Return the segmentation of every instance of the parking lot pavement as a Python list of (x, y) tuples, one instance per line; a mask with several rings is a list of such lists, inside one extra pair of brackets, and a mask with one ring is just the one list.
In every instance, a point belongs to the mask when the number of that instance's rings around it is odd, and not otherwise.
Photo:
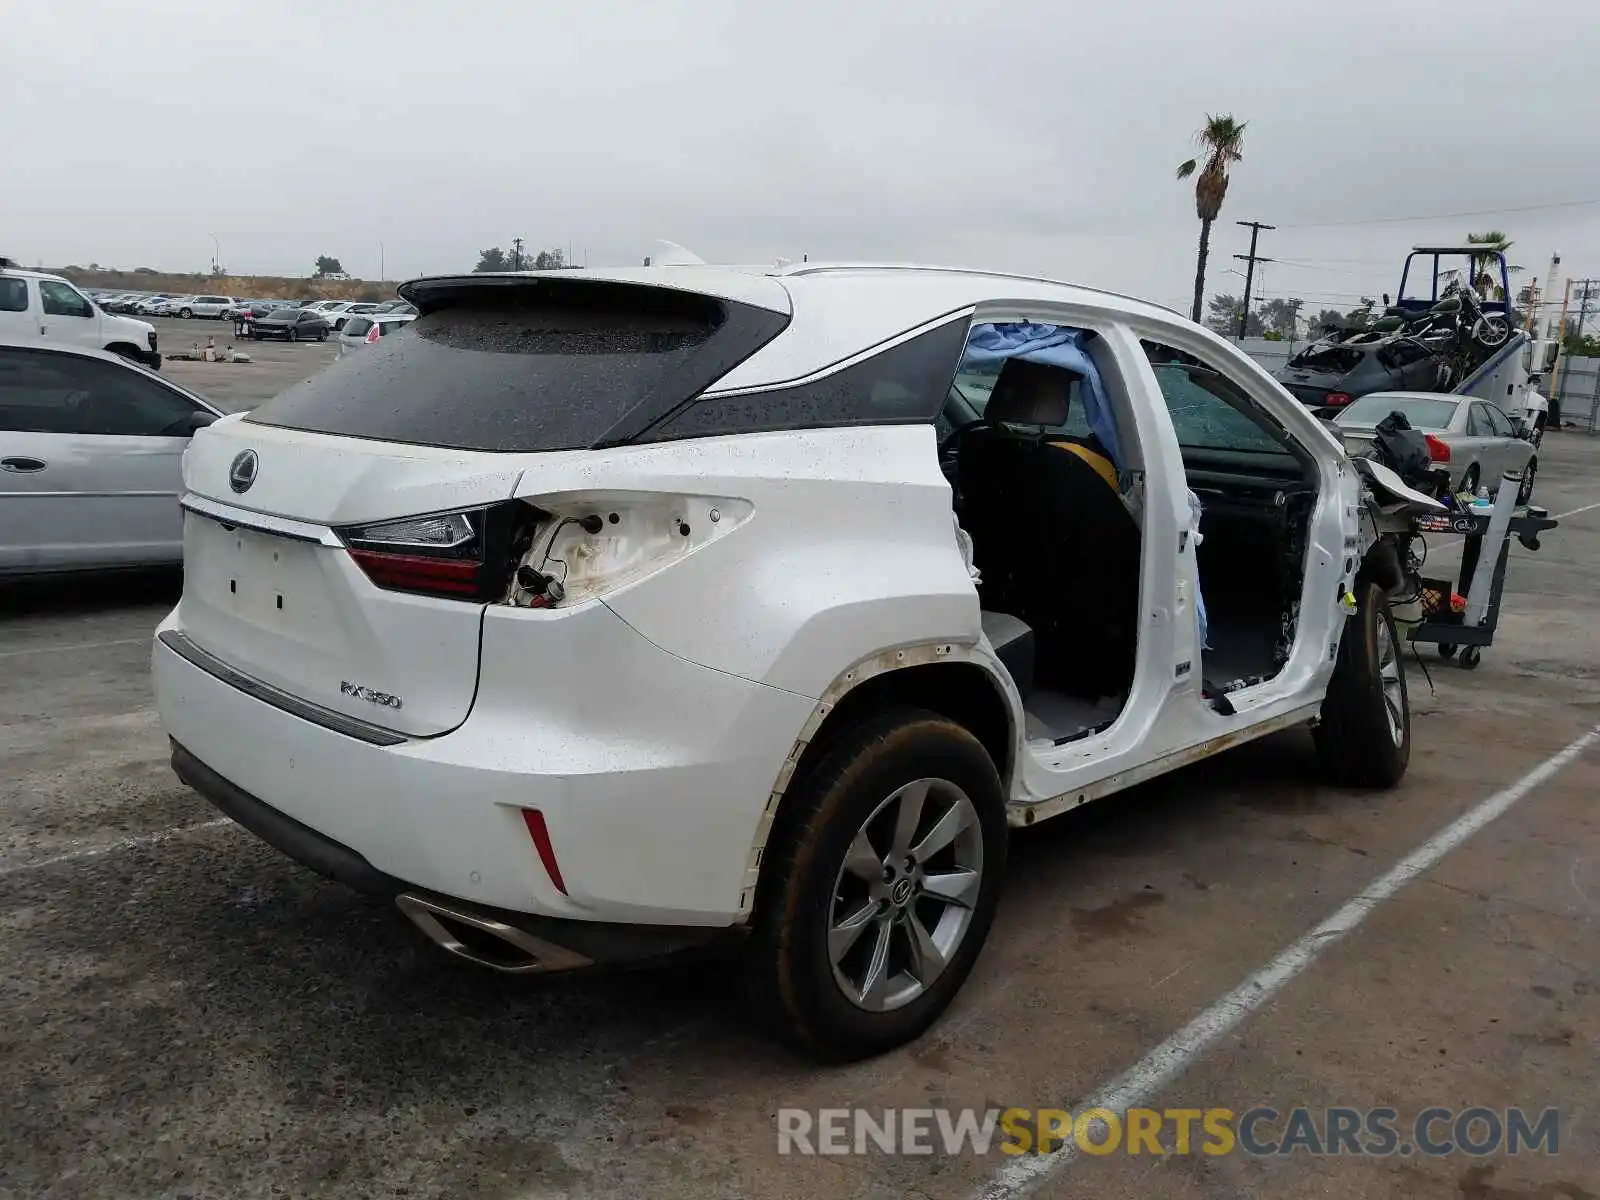
[[(1219, 1001), (1418, 847), (1600, 722), (1600, 440), (1552, 434), (1543, 448), (1539, 501), (1567, 517), (1536, 555), (1516, 547), (1500, 634), (1476, 671), (1407, 656), (1415, 723), (1412, 770), (1400, 791), (1372, 796), (1318, 786), (1305, 734), (1283, 734), (1018, 835), (1010, 887), (989, 947), (951, 1014), (917, 1045), (869, 1064), (818, 1071), (785, 1055), (749, 1025), (728, 968), (707, 966), (628, 976), (517, 981), (457, 964), (384, 909), (298, 868), (212, 812), (171, 777), (146, 685), (147, 635), (172, 595), (170, 579), (13, 598), (0, 621), (0, 1007), (0, 1196), (385, 1197), (970, 1197), (1018, 1161), (1003, 1154), (779, 1157), (779, 1108), (1077, 1107), (1123, 1076), (1123, 1097), (1162, 1108), (1392, 1106), (1407, 1120), (1430, 1106), (1561, 1109), (1559, 1155), (1358, 1158), (1060, 1155), (1034, 1183), (1049, 1197), (1460, 1197), (1466, 1200), (1594, 1200), (1600, 1193), (1594, 1064), (1600, 1043), (1600, 746), (1587, 749), (1338, 937), (1322, 935), (1268, 1001), (1233, 1025)], [(1211, 1033), (1173, 1048), (1166, 1040), (1197, 1018)]]
[(167, 318), (146, 318), (155, 326), (163, 355), (205, 347), (209, 337), (219, 350), (231, 347), (243, 350), (253, 360), (247, 364), (170, 360), (164, 361), (160, 371), (174, 382), (196, 392), (229, 412), (255, 407), (287, 387), (315, 373), (338, 356), (337, 346), (331, 335), (327, 342), (290, 343), (270, 340), (257, 341), (234, 338), (232, 321)]

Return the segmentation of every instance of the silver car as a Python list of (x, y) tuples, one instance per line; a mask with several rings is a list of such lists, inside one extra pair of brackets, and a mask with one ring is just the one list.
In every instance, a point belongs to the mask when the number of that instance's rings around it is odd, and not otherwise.
[(340, 357), (369, 345), (377, 344), (380, 338), (388, 337), (401, 331), (416, 318), (405, 314), (373, 314), (349, 317), (339, 332), (338, 341)]
[(220, 410), (163, 378), (112, 353), (42, 342), (0, 341), (0, 578), (110, 568), (176, 564), (182, 561), (182, 526), (178, 504), (183, 454), (194, 431), (223, 415)]
[(1376, 425), (1394, 411), (1401, 412), (1413, 428), (1428, 436), (1436, 470), (1448, 476), (1450, 491), (1476, 493), (1481, 485), (1495, 492), (1503, 473), (1522, 474), (1518, 501), (1525, 504), (1531, 497), (1537, 467), (1536, 448), (1505, 412), (1489, 402), (1473, 397), (1438, 392), (1373, 392), (1354, 400), (1332, 420), (1351, 455), (1368, 453), (1374, 444)]

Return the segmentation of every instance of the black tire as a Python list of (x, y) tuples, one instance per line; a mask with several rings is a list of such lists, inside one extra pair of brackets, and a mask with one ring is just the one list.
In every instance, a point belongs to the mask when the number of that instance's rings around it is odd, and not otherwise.
[(180, 310), (178, 314), (180, 318), (187, 319), (193, 319), (193, 313), (191, 309), (186, 307)]
[(1453, 658), (1456, 653), (1457, 649), (1456, 645), (1447, 643), (1439, 643), (1437, 646), (1437, 651), (1440, 658), (1447, 661)]
[[(937, 1020), (962, 985), (980, 954), (999, 902), (1007, 845), (1004, 799), (995, 765), (977, 739), (962, 726), (931, 712), (907, 708), (885, 712), (841, 734), (820, 759), (793, 782), (768, 840), (751, 936), (745, 948), (745, 980), (756, 1009), (780, 1039), (807, 1056), (823, 1062), (849, 1062), (881, 1054), (918, 1037)], [(912, 999), (883, 1011), (869, 1011), (849, 995), (837, 976), (828, 938), (836, 904), (850, 904), (839, 885), (858, 883), (845, 872), (845, 859), (876, 813), (905, 787), (923, 779), (960, 790), (977, 816), (961, 835), (969, 853), (975, 842), (981, 855), (976, 891), (964, 933), (947, 949), (944, 969)], [(932, 793), (921, 811), (924, 823), (936, 818), (951, 794)], [(874, 922), (872, 935), (860, 937), (856, 947), (873, 951), (881, 924)], [(917, 981), (913, 974), (884, 969), (885, 979)], [(908, 844), (915, 845), (927, 826), (919, 824)], [(883, 934), (888, 947), (895, 935)]]
[[(1357, 586), (1357, 611), (1346, 620), (1333, 675), (1313, 735), (1324, 774), (1336, 785), (1365, 788), (1393, 788), (1403, 779), (1409, 760), (1411, 726), (1402, 650), (1383, 590), (1376, 583), (1368, 582)], [(1398, 688), (1398, 713), (1394, 713), (1395, 696), (1386, 693), (1383, 669), (1385, 637)]]
[(1525, 505), (1531, 502), (1537, 470), (1537, 457), (1530, 459), (1524, 470), (1517, 494), (1516, 503), (1520, 505)]
[(292, 328), (287, 331), (287, 340), (290, 342), (294, 342), (298, 341), (297, 331)]
[(1459, 491), (1468, 493), (1476, 497), (1480, 477), (1479, 468), (1475, 464), (1470, 466), (1464, 475)]
[(1477, 646), (1468, 646), (1462, 650), (1458, 664), (1465, 670), (1475, 670), (1481, 664), (1481, 648)]
[(326, 342), (329, 333), (324, 329), (317, 334), (317, 342)]

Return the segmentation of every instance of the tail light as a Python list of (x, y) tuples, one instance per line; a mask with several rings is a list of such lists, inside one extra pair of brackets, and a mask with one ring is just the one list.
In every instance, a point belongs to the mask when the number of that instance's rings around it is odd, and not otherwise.
[(510, 502), (485, 508), (421, 516), (336, 530), (352, 559), (375, 585), (385, 590), (479, 603), (503, 599), (510, 588), (512, 572), (532, 537), (531, 513), (521, 504)]
[(733, 532), (754, 512), (748, 501), (733, 498), (636, 493), (573, 495), (533, 499), (542, 520), (515, 574), (515, 585), (508, 599), (513, 606), (536, 608), (569, 607), (638, 583)]
[(1346, 393), (1338, 392), (1333, 392), (1326, 395), (1324, 402), (1326, 406), (1335, 408), (1345, 406), (1351, 403), (1352, 397)]
[(372, 583), (384, 590), (478, 603), (506, 602), (519, 608), (567, 608), (638, 582), (727, 535), (749, 518), (754, 508), (744, 499), (647, 494), (603, 494), (595, 493), (510, 501), (488, 507), (407, 518), (335, 530), (350, 556)]
[(1451, 458), (1451, 452), (1449, 446), (1441, 439), (1431, 434), (1425, 434), (1424, 438), (1431, 462), (1449, 462)]
[(380, 325), (375, 321), (371, 325), (364, 338), (364, 342), (369, 345), (377, 343), (381, 335)]

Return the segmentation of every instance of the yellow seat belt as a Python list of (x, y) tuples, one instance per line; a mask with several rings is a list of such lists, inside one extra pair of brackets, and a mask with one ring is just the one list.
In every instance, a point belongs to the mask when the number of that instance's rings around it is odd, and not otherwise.
[(1069, 441), (1050, 441), (1049, 445), (1073, 453), (1094, 469), (1114, 492), (1119, 491), (1116, 469), (1109, 459), (1080, 444)]

